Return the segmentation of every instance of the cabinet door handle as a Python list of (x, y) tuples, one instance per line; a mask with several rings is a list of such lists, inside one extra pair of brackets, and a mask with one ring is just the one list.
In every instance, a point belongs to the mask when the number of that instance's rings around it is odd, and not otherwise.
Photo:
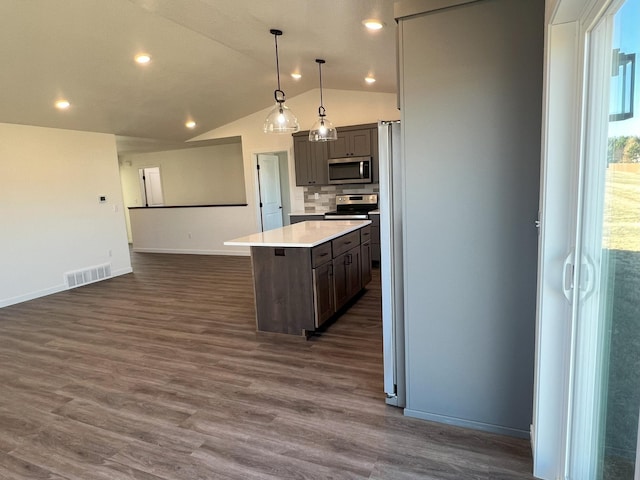
[(352, 243), (352, 241), (347, 241), (343, 244), (348, 245)]
[(324, 253), (320, 255), (320, 257), (324, 257), (328, 255), (328, 253)]

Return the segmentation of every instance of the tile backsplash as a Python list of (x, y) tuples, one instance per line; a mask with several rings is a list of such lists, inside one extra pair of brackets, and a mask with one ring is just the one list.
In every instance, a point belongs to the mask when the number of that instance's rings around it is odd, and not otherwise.
[[(339, 185), (317, 186), (307, 186), (303, 187), (304, 191), (304, 203), (305, 213), (324, 212), (332, 211), (336, 209), (335, 196), (342, 194), (356, 194), (379, 193), (379, 184), (369, 184), (365, 185)], [(317, 200), (315, 197), (316, 193), (320, 196)]]

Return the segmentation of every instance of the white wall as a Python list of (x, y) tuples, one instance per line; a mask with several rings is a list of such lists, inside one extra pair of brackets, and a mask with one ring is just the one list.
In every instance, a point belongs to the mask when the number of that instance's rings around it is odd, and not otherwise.
[[(113, 275), (119, 275), (131, 271), (125, 226), (115, 138), (111, 135), (17, 125), (0, 124), (0, 218), (2, 233), (0, 237), (0, 307), (20, 302), (66, 289), (63, 273), (111, 262)], [(107, 197), (106, 203), (99, 203), (98, 198), (101, 194)]]
[[(253, 157), (255, 153), (285, 151), (289, 152), (289, 186), (292, 211), (304, 211), (303, 187), (295, 187), (295, 175), (293, 151), (293, 141), (291, 135), (263, 134), (263, 122), (272, 107), (270, 107), (194, 138), (193, 140), (200, 140), (241, 136), (245, 174), (246, 199), (249, 206), (240, 214), (247, 217), (238, 220), (243, 222), (248, 219), (249, 223), (253, 225), (253, 231), (245, 232), (249, 234), (261, 230), (256, 202), (255, 167)], [(327, 112), (327, 116), (338, 129), (342, 126), (370, 123), (380, 120), (399, 119), (399, 113), (396, 107), (397, 99), (395, 94), (323, 89), (324, 105)], [(287, 99), (286, 105), (297, 115), (302, 131), (310, 129), (316, 119), (319, 102), (319, 89), (315, 89), (301, 95)], [(267, 91), (264, 96), (271, 96), (272, 92)]]
[(231, 206), (225, 207), (150, 208), (142, 208), (130, 210), (133, 239), (133, 251), (138, 252), (192, 254), (225, 255), (249, 255), (249, 247), (225, 246), (224, 241), (240, 237), (256, 231), (246, 211), (248, 207)]
[[(245, 183), (241, 142), (227, 144), (165, 151), (120, 155), (120, 173), (125, 208), (144, 206), (139, 179), (139, 169), (156, 166), (160, 168), (162, 186), (165, 205), (201, 205), (246, 203), (245, 194)], [(128, 241), (132, 242), (129, 210), (126, 208), (126, 214)]]
[(125, 198), (133, 201), (126, 206), (142, 206), (140, 187), (138, 181), (138, 169), (156, 166), (160, 168), (165, 205), (198, 205), (228, 203), (245, 203), (245, 198), (241, 143), (230, 144), (166, 151), (125, 155), (120, 156), (122, 176), (133, 177), (133, 181), (127, 180), (126, 186), (136, 185), (134, 192), (125, 192)]

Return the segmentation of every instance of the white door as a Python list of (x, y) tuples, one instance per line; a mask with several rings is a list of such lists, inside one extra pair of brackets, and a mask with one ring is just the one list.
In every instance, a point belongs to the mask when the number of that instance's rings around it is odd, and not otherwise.
[(143, 202), (145, 206), (160, 206), (164, 205), (162, 186), (159, 167), (151, 167), (147, 168), (139, 169)]
[(279, 159), (277, 155), (260, 154), (257, 156), (258, 162), (258, 173), (262, 223), (262, 230), (265, 231), (277, 228), (283, 226), (282, 207), (279, 164)]
[(597, 22), (588, 36), (588, 58), (584, 137), (573, 287), (571, 297), (573, 308), (572, 359), (569, 413), (567, 478), (585, 480), (638, 480), (636, 471), (640, 402), (640, 126), (638, 96), (633, 90), (638, 83), (635, 59), (640, 59), (640, 36), (637, 31), (640, 18), (640, 0), (616, 1)]

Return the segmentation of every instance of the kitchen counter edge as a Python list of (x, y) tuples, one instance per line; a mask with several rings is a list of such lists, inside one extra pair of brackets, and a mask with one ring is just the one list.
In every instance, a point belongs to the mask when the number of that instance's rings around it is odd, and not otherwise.
[(224, 242), (224, 245), (233, 246), (268, 247), (290, 247), (311, 248), (327, 242), (344, 235), (360, 229), (373, 223), (369, 220), (330, 221), (322, 221), (307, 221), (263, 232), (256, 233)]

